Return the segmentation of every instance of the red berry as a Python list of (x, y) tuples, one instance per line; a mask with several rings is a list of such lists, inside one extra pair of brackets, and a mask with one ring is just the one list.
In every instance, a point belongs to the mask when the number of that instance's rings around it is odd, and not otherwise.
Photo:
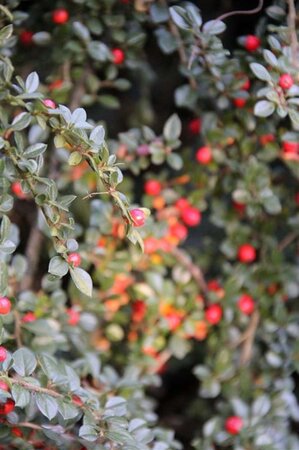
[(67, 262), (75, 267), (78, 267), (81, 263), (81, 257), (78, 253), (74, 252), (75, 253), (70, 253), (67, 258)]
[(244, 98), (235, 98), (233, 101), (234, 105), (238, 108), (242, 108), (244, 107), (246, 103), (246, 99)]
[(34, 322), (37, 318), (35, 314), (36, 313), (31, 312), (27, 312), (26, 315), (25, 313), (21, 320), (23, 323), (27, 323)]
[(50, 91), (57, 89), (58, 89), (62, 88), (63, 84), (63, 80), (59, 79), (55, 80), (51, 83), (50, 83), (48, 87)]
[(113, 59), (113, 63), (117, 65), (119, 65), (123, 63), (125, 59), (125, 55), (124, 51), (118, 48), (116, 48), (112, 50)]
[(288, 90), (289, 89), (293, 86), (294, 82), (294, 81), (291, 75), (287, 74), (284, 74), (280, 76), (279, 81), (278, 83), (280, 87), (284, 90)]
[(169, 329), (172, 331), (176, 330), (180, 325), (182, 322), (182, 315), (175, 312), (173, 312), (166, 315), (165, 318), (168, 323)]
[(240, 296), (237, 303), (239, 309), (243, 314), (247, 315), (251, 315), (253, 312), (255, 308), (255, 302), (253, 298), (249, 295), (248, 294), (244, 294)]
[(145, 182), (144, 189), (146, 194), (152, 196), (156, 196), (160, 194), (162, 187), (160, 182), (156, 180), (152, 180), (152, 179)]
[(20, 428), (18, 427), (12, 427), (11, 431), (14, 436), (22, 438), (20, 437), (23, 437), (23, 434)]
[(298, 191), (295, 195), (295, 202), (298, 206), (299, 204), (299, 193)]
[(190, 206), (190, 205), (189, 201), (185, 198), (181, 198), (176, 201), (175, 206), (177, 209), (181, 211)]
[(146, 217), (144, 212), (142, 209), (136, 208), (130, 211), (131, 218), (132, 216), (133, 223), (135, 227), (140, 227), (144, 225)]
[(20, 182), (13, 182), (11, 186), (11, 191), (20, 199), (25, 199), (26, 197), (26, 195), (23, 190)]
[(245, 47), (247, 51), (252, 52), (256, 51), (260, 46), (261, 44), (261, 39), (254, 35), (247, 35), (245, 39)]
[(33, 32), (28, 30), (25, 30), (21, 32), (19, 36), (20, 43), (24, 46), (30, 46), (33, 42)]
[(188, 129), (191, 134), (196, 135), (200, 133), (201, 129), (201, 119), (199, 118), (195, 118), (191, 120), (190, 120), (188, 124)]
[(4, 362), (6, 360), (7, 356), (7, 350), (2, 346), (0, 346), (0, 362)]
[(283, 151), (284, 153), (293, 154), (297, 154), (299, 147), (298, 143), (290, 141), (284, 141), (282, 145), (283, 145)]
[(246, 209), (246, 205), (242, 203), (234, 201), (233, 202), (233, 207), (239, 214), (243, 214), (244, 213)]
[(72, 398), (72, 402), (76, 405), (80, 407), (83, 406), (84, 403), (83, 402), (79, 396), (75, 395), (73, 395)]
[(43, 103), (47, 108), (54, 109), (56, 108), (56, 105), (54, 101), (50, 99), (46, 99), (42, 101), (44, 102)]
[(11, 399), (7, 399), (5, 403), (1, 404), (0, 405), (0, 415), (6, 415), (13, 411), (15, 407), (15, 402)]
[(250, 88), (250, 82), (249, 78), (246, 78), (246, 79), (241, 87), (241, 90), (246, 90), (247, 92)]
[(212, 160), (212, 153), (210, 147), (206, 146), (199, 148), (196, 153), (196, 159), (200, 164), (204, 165), (209, 164)]
[(176, 223), (172, 225), (171, 224), (169, 231), (171, 236), (173, 236), (180, 240), (183, 240), (187, 238), (188, 232), (187, 228), (182, 224), (180, 223)]
[(9, 385), (5, 382), (1, 380), (0, 381), (0, 390), (2, 390), (8, 392), (10, 391), (10, 389)]
[(234, 435), (238, 435), (241, 430), (243, 426), (243, 421), (241, 417), (237, 416), (230, 416), (232, 417), (228, 417), (225, 422), (225, 428), (228, 433)]
[(263, 146), (267, 144), (275, 141), (275, 136), (272, 134), (264, 134), (266, 135), (261, 135), (259, 138), (260, 144), (263, 145)]
[(5, 315), (9, 313), (11, 310), (11, 304), (10, 300), (6, 297), (0, 297), (0, 313), (1, 315)]
[(143, 320), (146, 313), (147, 306), (146, 305), (144, 301), (140, 300), (137, 300), (133, 302), (132, 307), (132, 318), (133, 322), (140, 322)]
[(208, 322), (213, 325), (215, 325), (219, 323), (222, 317), (222, 309), (220, 305), (218, 304), (214, 304), (209, 306), (208, 306), (205, 312), (205, 317), (207, 321)]
[(69, 308), (66, 312), (68, 316), (68, 324), (72, 326), (76, 326), (80, 320), (80, 313), (76, 310), (72, 308)]
[(62, 8), (60, 8), (55, 10), (54, 10), (52, 14), (52, 19), (53, 23), (58, 24), (65, 24), (69, 19), (69, 13), (66, 9)]
[(186, 225), (191, 227), (196, 226), (200, 223), (201, 219), (201, 212), (197, 209), (195, 207), (189, 206), (188, 207), (184, 209), (181, 213), (181, 217), (183, 221)]
[(146, 254), (150, 254), (154, 253), (158, 250), (159, 246), (159, 243), (157, 239), (153, 237), (149, 237), (144, 240), (144, 253)]
[(238, 250), (238, 258), (240, 262), (245, 263), (249, 263), (253, 262), (256, 258), (256, 250), (252, 245), (248, 244), (244, 244), (240, 246)]
[(209, 281), (208, 280), (207, 286), (208, 290), (214, 292), (216, 292), (222, 289), (222, 288), (219, 282), (217, 282), (219, 281), (214, 279)]

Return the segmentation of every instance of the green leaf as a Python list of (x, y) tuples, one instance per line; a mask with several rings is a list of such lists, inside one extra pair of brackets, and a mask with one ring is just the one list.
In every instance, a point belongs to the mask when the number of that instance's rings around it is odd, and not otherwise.
[(25, 84), (26, 92), (31, 94), (32, 93), (36, 91), (39, 85), (39, 78), (37, 73), (35, 72), (33, 72), (29, 74), (25, 82)]
[(104, 43), (97, 41), (93, 41), (88, 44), (87, 49), (87, 50), (89, 54), (94, 60), (102, 62), (108, 61), (110, 58), (110, 52), (108, 48)]
[(118, 396), (113, 397), (109, 398), (105, 405), (105, 417), (116, 416), (122, 416), (126, 415), (127, 411), (127, 404), (126, 400), (122, 397)]
[(274, 104), (268, 101), (264, 100), (263, 100), (256, 103), (254, 109), (254, 113), (256, 116), (263, 117), (267, 117), (271, 115), (274, 112), (275, 108)]
[(60, 256), (56, 256), (50, 259), (48, 271), (52, 274), (56, 276), (62, 277), (68, 273), (69, 267), (68, 263), (61, 257)]
[(12, 356), (13, 358), (13, 364), (12, 366), (15, 371), (21, 376), (27, 376), (31, 375), (34, 371), (36, 367), (37, 363), (36, 357), (32, 351), (28, 349), (23, 347), (14, 352)]
[(52, 420), (56, 415), (58, 411), (58, 405), (57, 400), (49, 395), (42, 393), (36, 393), (35, 398), (37, 406), (41, 413), (45, 416), (50, 420)]
[(258, 63), (252, 63), (251, 62), (250, 67), (252, 71), (258, 79), (265, 81), (271, 81), (271, 76), (267, 69), (262, 65)]
[(263, 55), (266, 62), (272, 66), (275, 67), (279, 66), (278, 65), (278, 61), (274, 53), (273, 53), (269, 50), (268, 49), (264, 49), (263, 51)]
[(92, 296), (92, 290), (93, 286), (92, 284), (92, 280), (90, 276), (86, 271), (81, 268), (75, 267), (77, 268), (70, 268), (70, 271), (72, 279), (77, 288), (84, 294), (90, 297)]
[(206, 22), (203, 26), (203, 32), (204, 32), (211, 35), (215, 35), (220, 34), (225, 31), (226, 27), (225, 23), (219, 20), (213, 20)]
[(30, 114), (25, 112), (18, 114), (14, 119), (10, 127), (13, 131), (18, 131), (22, 130), (27, 127), (30, 123), (32, 118)]
[(192, 28), (187, 18), (187, 14), (183, 7), (177, 6), (173, 6), (169, 8), (169, 10), (170, 14), (173, 21), (178, 27), (184, 29), (188, 30)]
[(86, 42), (90, 40), (90, 34), (88, 28), (80, 22), (78, 21), (76, 21), (72, 24), (75, 35), (79, 37), (81, 39)]
[(167, 121), (164, 126), (163, 131), (163, 135), (167, 142), (168, 141), (173, 141), (177, 140), (181, 133), (182, 127), (181, 121), (178, 116), (177, 114), (173, 114)]
[(13, 384), (11, 389), (12, 395), (13, 398), (17, 407), (23, 408), (29, 404), (30, 400), (30, 392), (23, 387), (19, 385), (15, 384)]
[(90, 425), (82, 425), (79, 430), (79, 435), (81, 438), (86, 440), (92, 442), (96, 441), (98, 437), (98, 432), (96, 428)]
[(32, 145), (31, 145), (24, 150), (23, 156), (27, 158), (35, 158), (39, 156), (45, 152), (47, 148), (47, 145), (42, 143), (37, 143)]
[(7, 239), (9, 235), (11, 223), (10, 220), (7, 215), (3, 215), (1, 223), (0, 232), (0, 242), (1, 242)]
[(12, 25), (8, 25), (4, 27), (0, 30), (0, 40), (2, 44), (10, 38), (13, 32), (13, 27)]
[(182, 169), (183, 165), (183, 161), (181, 157), (177, 154), (175, 153), (171, 153), (167, 155), (167, 161), (170, 167), (176, 170), (178, 170)]
[(72, 404), (71, 403), (67, 403), (61, 399), (57, 401), (58, 406), (58, 410), (64, 420), (67, 420), (75, 418), (79, 413), (78, 409)]

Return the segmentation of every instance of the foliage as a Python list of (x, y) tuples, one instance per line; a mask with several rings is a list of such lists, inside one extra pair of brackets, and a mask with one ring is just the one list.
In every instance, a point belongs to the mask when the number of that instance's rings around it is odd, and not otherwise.
[[(200, 388), (188, 411), (198, 422), (193, 449), (276, 450), (299, 449), (299, 439), (292, 426), (299, 418), (294, 378), (298, 368), (298, 314), (295, 302), (299, 293), (297, 261), (298, 221), (298, 48), (295, 23), (284, 1), (268, 8), (258, 27), (258, 36), (240, 36), (238, 49), (232, 54), (225, 49), (219, 36), (226, 30), (224, 21), (217, 19), (203, 23), (199, 9), (192, 3), (106, 0), (102, 2), (74, 0), (61, 6), (61, 2), (27, 2), (8, 0), (0, 9), (2, 21), (0, 70), (1, 116), (0, 159), (1, 181), (0, 204), (0, 316), (1, 322), (0, 383), (1, 448), (181, 449), (173, 433), (158, 426), (154, 401), (145, 394), (146, 388), (160, 385), (159, 373), (167, 372), (168, 362), (190, 359)], [(148, 53), (148, 42), (152, 37), (168, 62), (179, 69), (168, 87), (177, 109), (165, 122), (156, 121), (150, 90), (159, 69)], [(114, 114), (128, 129), (113, 136)], [(130, 105), (130, 97), (138, 96), (138, 104)], [(107, 131), (105, 120), (98, 120), (98, 111), (107, 118)], [(29, 223), (21, 222), (30, 210)], [(123, 109), (125, 120), (116, 114)]]

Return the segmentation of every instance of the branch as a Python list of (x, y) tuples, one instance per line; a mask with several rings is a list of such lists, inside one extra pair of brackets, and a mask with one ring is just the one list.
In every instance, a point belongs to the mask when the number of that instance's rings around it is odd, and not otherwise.
[(297, 17), (295, 5), (294, 0), (287, 0), (289, 10), (288, 13), (288, 23), (290, 38), (291, 46), (292, 62), (295, 68), (299, 68), (298, 55), (298, 40), (296, 30), (296, 17)]
[(20, 286), (20, 291), (23, 291), (32, 289), (33, 282), (35, 278), (36, 270), (38, 266), (41, 249), (44, 237), (38, 227), (37, 222), (31, 229), (29, 237), (27, 243), (25, 252), (25, 256), (27, 261), (27, 269), (25, 275), (22, 280)]
[(255, 14), (261, 11), (263, 7), (264, 0), (259, 0), (259, 3), (257, 7), (251, 10), (245, 10), (247, 11), (241, 10), (237, 10), (222, 14), (222, 15), (215, 19), (216, 20), (222, 21), (227, 18), (236, 15), (248, 15)]
[(177, 248), (173, 248), (171, 251), (172, 255), (177, 259), (179, 263), (185, 267), (189, 272), (197, 284), (200, 290), (203, 295), (205, 305), (209, 304), (208, 303), (208, 290), (206, 282), (203, 273), (201, 269), (197, 264), (196, 266), (183, 250)]
[[(179, 31), (177, 27), (174, 22), (170, 19), (168, 22), (170, 32), (174, 37), (176, 40), (178, 44), (178, 52), (181, 63), (187, 68), (189, 68), (188, 65), (188, 59), (185, 47)], [(189, 75), (191, 76), (188, 77), (189, 83), (192, 89), (197, 89), (197, 83), (193, 76)], [(167, 2), (164, 0), (160, 0), (161, 3), (166, 7), (168, 7)]]
[(9, 378), (9, 382), (12, 384), (15, 384), (23, 387), (28, 390), (32, 392), (42, 393), (50, 396), (56, 398), (64, 398), (64, 395), (57, 392), (51, 389), (41, 387), (37, 385), (15, 378)]
[(295, 240), (296, 240), (297, 237), (299, 237), (299, 231), (294, 231), (285, 236), (279, 244), (278, 246), (278, 250), (281, 251), (282, 251)]
[(250, 360), (252, 355), (253, 346), (255, 335), (258, 325), (260, 319), (260, 315), (258, 311), (256, 310), (252, 315), (249, 325), (242, 337), (239, 343), (243, 342), (243, 346), (241, 354), (240, 361), (241, 366), (243, 366), (247, 364)]

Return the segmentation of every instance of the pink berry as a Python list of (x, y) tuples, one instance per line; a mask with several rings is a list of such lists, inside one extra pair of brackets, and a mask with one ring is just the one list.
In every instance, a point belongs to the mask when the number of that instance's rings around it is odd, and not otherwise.
[(56, 108), (56, 105), (54, 101), (50, 99), (46, 99), (42, 101), (44, 102), (43, 103), (47, 108), (54, 109)]
[(61, 25), (61, 24), (65, 24), (69, 19), (69, 13), (66, 9), (62, 8), (61, 8), (54, 10), (52, 14), (52, 19), (53, 23)]
[(202, 146), (204, 147), (199, 148), (196, 153), (196, 159), (200, 164), (205, 165), (209, 164), (212, 160), (212, 153), (210, 147), (206, 146)]
[(77, 325), (80, 319), (80, 314), (76, 309), (70, 308), (65, 312), (67, 312), (68, 318), (68, 324), (72, 326), (73, 326)]
[(157, 180), (149, 179), (151, 180), (146, 181), (144, 187), (145, 193), (148, 195), (152, 196), (156, 196), (160, 194), (162, 188), (161, 183)]
[(0, 346), (0, 362), (4, 362), (6, 360), (7, 356), (7, 350), (2, 346)]
[(9, 314), (9, 313), (11, 310), (11, 304), (10, 300), (6, 297), (1, 297), (0, 300), (0, 315), (4, 315)]
[(21, 320), (22, 322), (23, 323), (27, 323), (34, 322), (37, 318), (34, 312), (28, 312), (26, 313), (25, 313)]
[(191, 227), (199, 225), (199, 224), (201, 221), (201, 213), (197, 208), (190, 206), (186, 208), (181, 212), (181, 217), (183, 221), (186, 225)]
[(248, 294), (244, 294), (240, 296), (237, 303), (239, 309), (243, 314), (247, 315), (251, 315), (253, 312), (255, 308), (255, 302), (253, 298), (249, 295)]
[(125, 54), (124, 51), (118, 48), (116, 48), (112, 50), (113, 59), (113, 63), (116, 65), (120, 65), (124, 62), (125, 58)]
[(75, 267), (78, 267), (81, 263), (81, 257), (78, 253), (74, 252), (75, 253), (70, 253), (67, 258), (67, 262)]
[(131, 210), (130, 209), (130, 214), (133, 221), (134, 226), (136, 227), (140, 227), (144, 225), (146, 217), (144, 212), (142, 209), (136, 208)]
[(280, 87), (284, 90), (288, 90), (289, 89), (293, 86), (294, 82), (294, 81), (291, 75), (287, 74), (284, 74), (280, 76), (279, 81), (278, 83)]
[(248, 244), (244, 244), (240, 246), (238, 250), (238, 258), (240, 262), (245, 263), (249, 263), (253, 262), (256, 258), (256, 250), (252, 245)]
[(237, 416), (231, 416), (227, 418), (225, 424), (225, 428), (228, 433), (232, 435), (236, 435), (240, 433), (240, 432), (243, 427), (243, 421), (241, 417)]
[(217, 304), (213, 304), (213, 305), (208, 306), (205, 312), (205, 317), (207, 321), (208, 322), (213, 325), (215, 325), (219, 323), (221, 321), (222, 317), (222, 310), (221, 306)]
[(247, 51), (252, 52), (256, 51), (260, 46), (261, 44), (261, 39), (254, 35), (247, 35), (245, 39), (245, 47)]

